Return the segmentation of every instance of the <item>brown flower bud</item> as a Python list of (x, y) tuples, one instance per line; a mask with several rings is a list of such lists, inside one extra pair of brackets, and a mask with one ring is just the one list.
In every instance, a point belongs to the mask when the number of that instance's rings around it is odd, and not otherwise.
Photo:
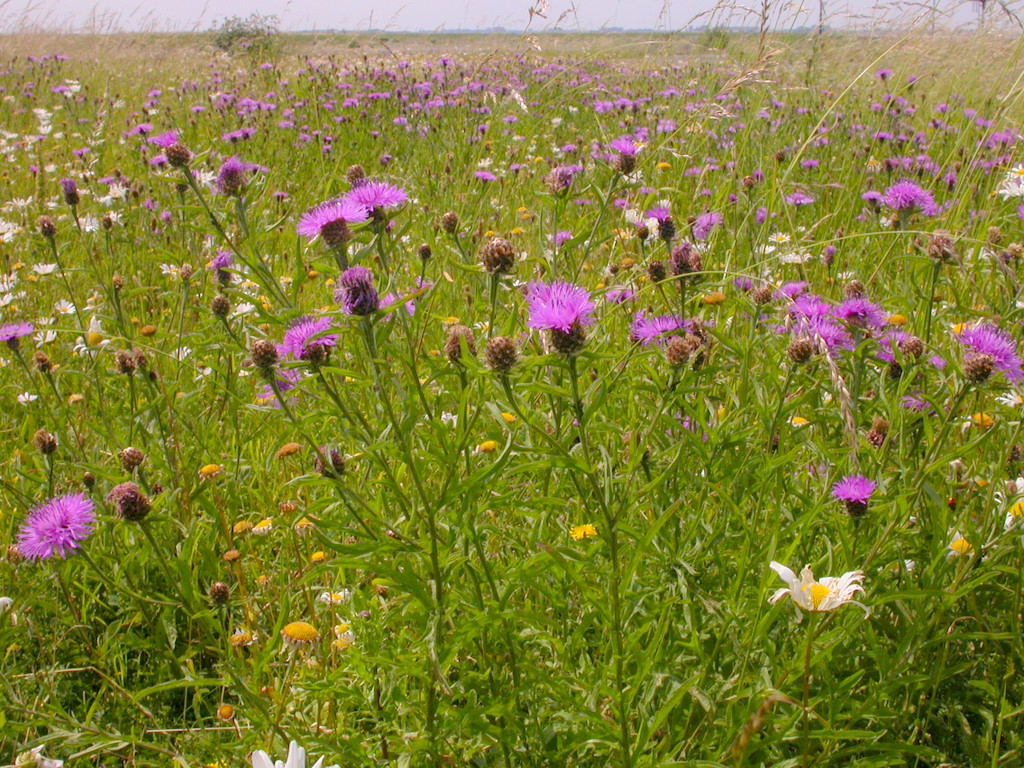
[(484, 356), (487, 367), (497, 373), (506, 374), (518, 363), (518, 349), (515, 341), (507, 337), (494, 337), (487, 342)]

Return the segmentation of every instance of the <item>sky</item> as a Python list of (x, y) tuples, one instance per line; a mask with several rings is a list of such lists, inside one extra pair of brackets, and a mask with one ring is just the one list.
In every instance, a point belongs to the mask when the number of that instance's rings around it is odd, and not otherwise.
[[(30, 20), (34, 25), (54, 29), (81, 31), (206, 31), (230, 15), (246, 17), (253, 12), (277, 17), (283, 30), (341, 30), (436, 31), (503, 27), (510, 31), (561, 29), (590, 31), (606, 28), (682, 30), (688, 26), (705, 24), (717, 0), (551, 0), (544, 17), (529, 15), (530, 2), (536, 10), (549, 0), (331, 0), (163, 0), (0, 0), (0, 28), (11, 30), (20, 27), (19, 20)], [(926, 0), (896, 3), (883, 0), (823, 0), (833, 26), (868, 26), (901, 14), (912, 14), (932, 6), (941, 9), (948, 26), (971, 25), (977, 17), (977, 3), (970, 0)], [(788, 25), (794, 20), (807, 27), (816, 23), (821, 0), (804, 0), (805, 9), (791, 0), (769, 0)], [(718, 22), (739, 26), (755, 24), (754, 15), (741, 6), (760, 6), (764, 0), (718, 0), (735, 6), (731, 14), (717, 16)]]

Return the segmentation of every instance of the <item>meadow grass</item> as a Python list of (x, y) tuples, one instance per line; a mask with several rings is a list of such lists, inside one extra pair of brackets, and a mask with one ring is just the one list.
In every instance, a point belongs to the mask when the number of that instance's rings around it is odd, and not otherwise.
[[(24, 36), (3, 39), (0, 229), (2, 486), (0, 601), (0, 761), (34, 748), (75, 765), (244, 765), (255, 748), (281, 755), (291, 739), (338, 765), (603, 766), (1016, 766), (1021, 759), (1022, 543), (1020, 285), (1024, 185), (1018, 40), (993, 36), (733, 37), (710, 49), (696, 36), (575, 36), (444, 39), (397, 36), (287, 36), (271, 61), (216, 55), (204, 36)], [(367, 193), (367, 178), (386, 183), (345, 227), (317, 204)], [(817, 574), (786, 585), (769, 563)], [(560, 282), (570, 300), (542, 307)]]

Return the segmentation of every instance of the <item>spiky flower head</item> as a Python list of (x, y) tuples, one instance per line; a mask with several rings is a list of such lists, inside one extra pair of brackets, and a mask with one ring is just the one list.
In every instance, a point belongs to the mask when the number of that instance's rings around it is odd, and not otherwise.
[(52, 559), (55, 555), (65, 559), (92, 535), (95, 521), (93, 502), (84, 494), (70, 494), (54, 498), (32, 510), (22, 525), (17, 538), (19, 553), (25, 558), (35, 560)]
[(314, 458), (314, 468), (317, 473), (328, 478), (336, 478), (341, 476), (344, 472), (346, 464), (345, 458), (340, 452), (333, 448), (322, 446), (318, 448)]
[(487, 274), (496, 275), (505, 274), (511, 270), (515, 263), (515, 251), (512, 245), (507, 239), (500, 237), (492, 237), (481, 249), (480, 254), (481, 262)]
[(918, 212), (926, 216), (937, 216), (940, 211), (934, 200), (932, 193), (922, 188), (914, 182), (907, 180), (902, 180), (887, 188), (881, 199), (883, 205), (898, 213), (906, 212), (911, 213)]
[(335, 300), (342, 305), (343, 310), (346, 314), (358, 316), (365, 316), (374, 312), (379, 308), (380, 302), (379, 296), (373, 284), (374, 274), (366, 267), (353, 267), (344, 271), (338, 279)]
[(665, 343), (667, 335), (689, 330), (691, 326), (690, 321), (674, 315), (662, 315), (648, 318), (642, 310), (635, 315), (630, 331), (630, 340), (643, 346), (647, 346), (653, 343)]
[(518, 349), (515, 341), (507, 337), (494, 337), (487, 342), (484, 356), (487, 367), (495, 372), (503, 374), (507, 373), (518, 363)]
[(403, 206), (408, 200), (408, 195), (404, 190), (392, 184), (380, 181), (365, 180), (353, 187), (345, 198), (349, 202), (362, 206), (375, 221), (383, 221), (385, 213)]
[(847, 514), (854, 518), (861, 517), (866, 513), (871, 496), (877, 487), (874, 482), (861, 475), (849, 475), (834, 484), (832, 491), (833, 498), (845, 502)]
[(237, 196), (241, 194), (248, 182), (248, 175), (254, 167), (244, 163), (236, 156), (232, 156), (223, 162), (219, 170), (215, 183), (219, 192), (226, 196)]
[(76, 182), (72, 179), (66, 178), (60, 181), (60, 184), (65, 202), (69, 206), (73, 208), (79, 204), (80, 200), (80, 195), (78, 191)]
[(282, 344), (277, 347), (278, 354), (283, 357), (290, 355), (293, 359), (317, 363), (326, 362), (330, 349), (334, 347), (338, 336), (326, 332), (331, 328), (332, 322), (330, 317), (313, 318), (303, 317), (296, 321), (285, 333)]
[(362, 223), (368, 220), (369, 214), (367, 207), (345, 197), (321, 203), (308, 211), (301, 217), (297, 226), (297, 234), (308, 238), (311, 243), (319, 237), (330, 247), (343, 245), (352, 237), (347, 225)]
[(462, 325), (456, 325), (451, 327), (448, 333), (448, 337), (444, 346), (445, 353), (449, 361), (453, 364), (461, 364), (463, 355), (463, 343), (467, 353), (470, 357), (475, 357), (476, 353), (475, 337), (471, 329)]
[(250, 354), (253, 364), (262, 375), (267, 378), (271, 377), (279, 359), (279, 355), (276, 346), (268, 340), (264, 339), (258, 339), (251, 344)]
[(128, 522), (140, 522), (147, 516), (151, 509), (151, 503), (149, 499), (135, 483), (127, 482), (116, 486), (107, 494), (107, 502), (115, 507), (117, 517)]
[[(1011, 383), (1016, 383), (1024, 379), (1024, 370), (1021, 359), (1016, 353), (1015, 342), (1009, 334), (996, 326), (986, 324), (964, 329), (957, 335), (960, 342), (969, 351), (964, 358), (966, 372), (968, 358), (971, 354), (989, 356), (992, 360), (990, 373), (995, 372), (1003, 373)], [(973, 357), (975, 363), (972, 367), (977, 367), (977, 361), (983, 358)]]

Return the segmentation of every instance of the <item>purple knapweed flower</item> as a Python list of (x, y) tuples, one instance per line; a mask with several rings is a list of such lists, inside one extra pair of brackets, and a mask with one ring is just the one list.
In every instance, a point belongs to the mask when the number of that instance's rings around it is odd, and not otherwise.
[(235, 155), (225, 161), (221, 166), (215, 181), (216, 187), (221, 194), (228, 196), (237, 196), (241, 194), (248, 182), (248, 175), (255, 167), (244, 163)]
[(23, 557), (34, 560), (50, 559), (57, 555), (63, 559), (80, 547), (81, 543), (92, 535), (95, 521), (94, 503), (83, 493), (57, 497), (32, 510), (20, 529), (18, 536), (18, 550)]
[(1010, 383), (1016, 383), (1024, 379), (1024, 368), (1021, 360), (1016, 352), (1015, 343), (1008, 333), (992, 325), (982, 325), (965, 329), (957, 335), (958, 341), (970, 350), (969, 354), (990, 356), (992, 360), (992, 369), (1004, 374)]
[(636, 314), (630, 329), (630, 340), (643, 346), (664, 341), (667, 335), (681, 331), (688, 331), (692, 326), (690, 321), (674, 315), (664, 315), (647, 318), (642, 310)]
[(532, 282), (526, 287), (526, 298), (530, 313), (528, 327), (539, 330), (557, 330), (567, 334), (575, 325), (592, 325), (591, 313), (595, 310), (589, 292), (582, 288), (565, 282), (547, 283)]
[(148, 143), (167, 149), (179, 143), (179, 135), (177, 130), (171, 130), (148, 139)]
[(609, 148), (621, 155), (632, 157), (636, 156), (638, 152), (638, 147), (635, 141), (629, 137), (621, 137), (614, 140), (609, 143)]
[(344, 198), (349, 201), (363, 206), (375, 219), (382, 219), (385, 212), (399, 208), (408, 201), (408, 194), (402, 189), (392, 184), (386, 182), (370, 180), (365, 180), (353, 189)]
[(833, 309), (833, 317), (852, 327), (864, 329), (870, 328), (879, 329), (883, 327), (886, 319), (885, 313), (876, 305), (864, 298), (858, 297), (845, 300)]
[(303, 317), (296, 321), (285, 333), (282, 344), (278, 346), (278, 354), (283, 357), (289, 355), (296, 360), (323, 360), (326, 356), (328, 350), (335, 346), (338, 335), (325, 333), (333, 326), (330, 317), (313, 318)]
[(30, 335), (35, 331), (35, 327), (31, 323), (23, 322), (18, 322), (0, 326), (0, 342), (4, 343), (13, 351), (20, 349), (20, 339)]
[(365, 267), (353, 267), (344, 271), (339, 277), (335, 294), (335, 298), (347, 315), (364, 316), (371, 314), (379, 308), (379, 297), (376, 289), (373, 284), (373, 273)]
[(721, 213), (710, 212), (698, 215), (694, 221), (692, 227), (693, 237), (698, 241), (705, 241), (713, 229), (718, 226), (723, 222), (724, 218)]
[(867, 510), (870, 498), (877, 486), (874, 482), (861, 475), (850, 475), (835, 483), (832, 490), (832, 496), (837, 500), (845, 502), (847, 514), (855, 518), (862, 517)]
[(301, 236), (306, 236), (311, 243), (320, 236), (328, 246), (343, 245), (350, 237), (348, 224), (355, 224), (367, 221), (369, 217), (369, 210), (364, 206), (345, 198), (341, 198), (320, 204), (311, 209), (300, 218), (296, 231)]
[(814, 198), (801, 191), (797, 191), (786, 197), (785, 200), (788, 204), (799, 207), (809, 205), (815, 202)]
[(936, 216), (940, 211), (934, 200), (932, 193), (922, 188), (912, 181), (903, 180), (889, 187), (882, 196), (881, 203), (885, 206), (898, 213), (908, 213), (919, 212), (926, 216)]
[(574, 355), (581, 350), (585, 341), (584, 327), (593, 323), (591, 315), (594, 309), (589, 292), (580, 287), (565, 282), (547, 283), (532, 282), (526, 288), (526, 298), (529, 309), (528, 328), (549, 331), (552, 345), (559, 352), (566, 355)]

